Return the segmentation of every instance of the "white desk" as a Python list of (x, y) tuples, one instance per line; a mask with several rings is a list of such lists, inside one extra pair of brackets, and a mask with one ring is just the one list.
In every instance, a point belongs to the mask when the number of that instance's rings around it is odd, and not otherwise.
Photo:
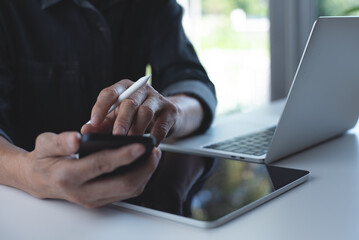
[(120, 210), (105, 208), (91, 210), (85, 209), (64, 201), (52, 200), (39, 200), (21, 191), (0, 185), (0, 240), (17, 239), (48, 239), (52, 240), (87, 239), (197, 239), (304, 239), (359, 239), (359, 140), (359, 124), (355, 129), (351, 130), (348, 134), (278, 162), (274, 165), (308, 170), (312, 173), (309, 181), (272, 200), (228, 223), (218, 228), (208, 230), (196, 228), (124, 209)]

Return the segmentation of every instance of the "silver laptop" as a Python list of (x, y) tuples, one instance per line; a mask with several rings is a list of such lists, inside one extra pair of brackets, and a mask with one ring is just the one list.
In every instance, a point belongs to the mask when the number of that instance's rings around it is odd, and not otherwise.
[(292, 84), (288, 97), (284, 103), (276, 103), (270, 108), (264, 108), (249, 114), (233, 115), (215, 123), (211, 129), (203, 135), (183, 140), (161, 144), (161, 148), (167, 150), (177, 150), (202, 152), (244, 160), (269, 163), (340, 135), (356, 125), (359, 114), (359, 17), (320, 17), (314, 25)]

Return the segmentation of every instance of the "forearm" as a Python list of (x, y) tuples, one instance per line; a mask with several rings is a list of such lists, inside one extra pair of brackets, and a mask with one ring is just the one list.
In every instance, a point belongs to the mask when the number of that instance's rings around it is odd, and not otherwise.
[(182, 137), (190, 134), (194, 132), (199, 129), (203, 121), (204, 113), (203, 108), (200, 102), (196, 98), (183, 94), (179, 94), (181, 95), (171, 96), (167, 98), (175, 104), (178, 108), (180, 112), (180, 117), (177, 122), (178, 123), (170, 137)]
[(26, 181), (26, 177), (24, 165), (25, 165), (25, 157), (26, 151), (17, 147), (9, 142), (4, 138), (0, 136), (0, 184), (9, 186), (21, 189), (25, 191), (27, 190)]

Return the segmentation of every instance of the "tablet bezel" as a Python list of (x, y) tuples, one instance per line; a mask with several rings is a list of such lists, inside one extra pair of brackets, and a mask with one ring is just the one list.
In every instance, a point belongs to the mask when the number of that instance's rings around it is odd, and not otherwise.
[[(272, 166), (266, 166), (273, 169), (278, 169), (282, 170), (287, 169), (290, 171), (297, 171), (301, 172), (302, 176), (289, 183), (254, 201), (213, 221), (203, 221), (183, 216), (170, 213), (141, 206), (130, 203), (124, 202), (116, 202), (111, 204), (110, 207), (116, 208), (121, 207), (143, 213), (163, 218), (193, 226), (203, 228), (212, 228), (217, 227), (247, 212), (272, 199), (287, 191), (304, 182), (309, 179), (309, 172), (302, 170), (287, 168)], [(184, 154), (192, 155), (202, 157), (213, 157), (213, 156), (200, 153), (198, 154), (182, 152), (164, 151), (165, 152)], [(219, 157), (216, 158), (220, 161), (223, 160), (240, 161), (234, 159)], [(243, 163), (250, 164), (256, 164), (265, 165), (260, 163), (250, 163), (243, 161)]]

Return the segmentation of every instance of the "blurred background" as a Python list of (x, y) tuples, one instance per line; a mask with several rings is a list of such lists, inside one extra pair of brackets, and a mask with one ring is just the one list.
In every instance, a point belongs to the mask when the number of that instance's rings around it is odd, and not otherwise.
[(176, 0), (185, 10), (183, 22), (186, 33), (192, 42), (201, 61), (216, 86), (218, 101), (218, 108), (217, 115), (227, 114), (236, 111), (247, 111), (271, 101), (285, 97), (287, 94), (314, 21), (320, 16), (355, 15), (359, 13), (359, 0)]

